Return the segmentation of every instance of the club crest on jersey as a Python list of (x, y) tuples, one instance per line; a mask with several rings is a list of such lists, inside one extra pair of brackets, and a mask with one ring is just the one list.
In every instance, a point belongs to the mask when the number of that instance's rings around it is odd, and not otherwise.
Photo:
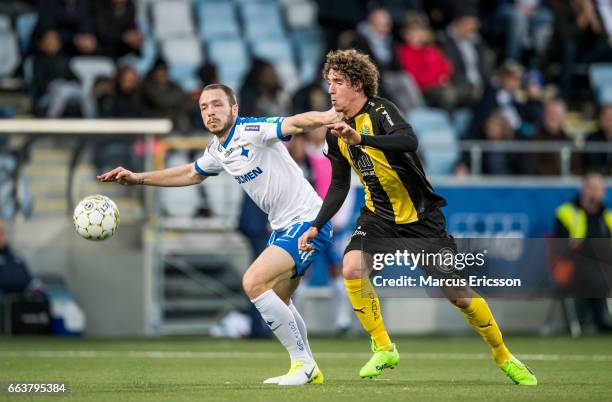
[(369, 127), (363, 127), (360, 134), (363, 135), (369, 135)]

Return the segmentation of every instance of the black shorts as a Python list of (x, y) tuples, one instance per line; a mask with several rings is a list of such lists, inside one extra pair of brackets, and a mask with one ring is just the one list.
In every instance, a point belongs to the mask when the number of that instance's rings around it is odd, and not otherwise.
[(418, 265), (429, 274), (435, 277), (453, 277), (461, 273), (452, 266), (444, 265), (443, 261), (449, 261), (442, 256), (449, 253), (457, 254), (457, 246), (454, 238), (446, 232), (446, 221), (442, 211), (438, 208), (434, 209), (423, 218), (416, 222), (407, 224), (399, 224), (380, 218), (366, 208), (363, 208), (356, 224), (356, 228), (352, 235), (344, 253), (354, 250), (361, 251), (371, 255), (379, 253), (395, 253), (399, 250), (414, 253), (434, 254), (441, 253), (440, 259), (432, 258), (425, 263)]

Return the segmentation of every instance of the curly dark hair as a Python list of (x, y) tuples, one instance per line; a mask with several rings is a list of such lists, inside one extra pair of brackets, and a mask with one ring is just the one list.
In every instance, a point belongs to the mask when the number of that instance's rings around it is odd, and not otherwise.
[(330, 51), (326, 56), (326, 61), (323, 70), (323, 79), (327, 80), (329, 72), (332, 69), (343, 74), (352, 86), (361, 83), (366, 97), (372, 97), (377, 95), (380, 76), (376, 66), (369, 56), (354, 49), (348, 49), (346, 50), (340, 50)]

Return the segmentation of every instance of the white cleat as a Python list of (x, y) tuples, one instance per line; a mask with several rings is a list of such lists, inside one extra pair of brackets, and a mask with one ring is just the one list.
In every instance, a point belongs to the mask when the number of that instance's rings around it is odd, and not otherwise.
[(279, 384), (280, 380), (283, 376), (279, 376), (275, 377), (272, 377), (267, 379), (263, 381), (263, 384)]
[(325, 381), (322, 373), (317, 366), (316, 362), (312, 361), (307, 363), (300, 361), (292, 362), (292, 365), (288, 373), (280, 378), (278, 385), (283, 386), (289, 386), (311, 384), (321, 384)]

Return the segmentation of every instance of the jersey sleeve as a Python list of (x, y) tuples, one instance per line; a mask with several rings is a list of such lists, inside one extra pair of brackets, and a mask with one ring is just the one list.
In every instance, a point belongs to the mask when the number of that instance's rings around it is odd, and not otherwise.
[(215, 158), (210, 152), (211, 144), (209, 144), (200, 158), (195, 161), (194, 166), (197, 172), (202, 176), (216, 176), (223, 171), (223, 167)]
[(242, 135), (248, 139), (248, 141), (257, 145), (268, 145), (275, 142), (282, 141), (289, 141), (291, 136), (282, 136), (282, 122), (285, 117), (263, 117), (261, 118), (246, 118), (242, 119)]
[(388, 101), (384, 100), (377, 104), (374, 108), (376, 115), (376, 119), (381, 130), (381, 134), (390, 134), (401, 129), (411, 128), (404, 118), (401, 113), (395, 105)]

